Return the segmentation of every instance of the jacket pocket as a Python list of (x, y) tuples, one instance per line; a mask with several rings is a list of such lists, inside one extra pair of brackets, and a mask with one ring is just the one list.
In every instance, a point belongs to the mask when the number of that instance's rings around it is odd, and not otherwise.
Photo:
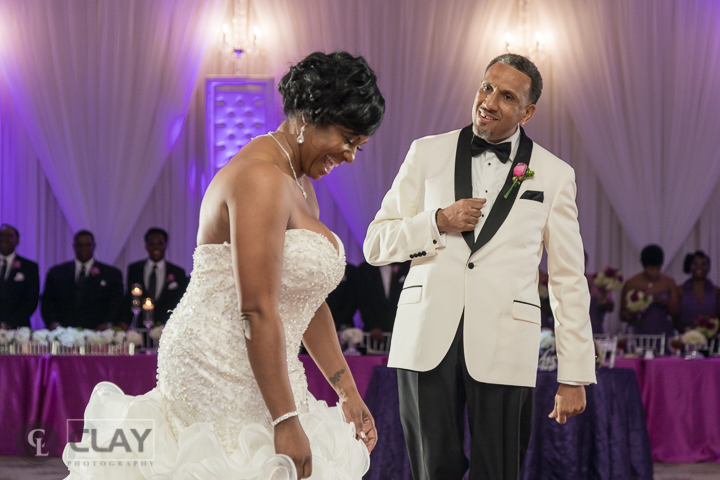
[(540, 311), (541, 313), (540, 307), (534, 304), (515, 300), (513, 304), (512, 315), (514, 319), (536, 324), (541, 325)]
[(398, 305), (418, 303), (422, 300), (422, 291), (423, 287), (420, 285), (416, 285), (414, 286), (410, 286), (404, 287), (401, 293), (398, 301)]

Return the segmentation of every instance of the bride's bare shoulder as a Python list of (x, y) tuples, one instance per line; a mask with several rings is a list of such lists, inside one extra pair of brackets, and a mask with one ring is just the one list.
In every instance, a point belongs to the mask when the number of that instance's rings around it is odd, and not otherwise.
[(286, 176), (278, 167), (275, 153), (265, 145), (254, 145), (255, 141), (245, 147), (226, 164), (216, 175), (217, 183), (222, 185), (222, 189), (227, 192), (241, 192), (250, 190), (255, 191), (259, 188), (279, 189), (286, 184), (287, 180)]

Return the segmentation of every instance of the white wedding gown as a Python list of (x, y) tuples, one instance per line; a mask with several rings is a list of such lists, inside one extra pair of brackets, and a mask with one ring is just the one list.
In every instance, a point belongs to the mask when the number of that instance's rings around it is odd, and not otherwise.
[[(293, 480), (297, 478), (294, 466), (287, 456), (275, 454), (270, 416), (250, 367), (232, 269), (230, 244), (198, 246), (195, 251), (192, 277), (186, 293), (170, 318), (163, 333), (158, 354), (157, 387), (145, 395), (127, 396), (113, 383), (105, 382), (96, 385), (85, 412), (85, 433), (80, 443), (67, 445), (62, 457), (71, 472), (67, 479), (238, 480)], [(355, 438), (354, 425), (346, 422), (339, 406), (328, 407), (325, 402), (315, 400), (308, 391), (304, 369), (298, 355), (302, 335), (317, 309), (342, 278), (345, 264), (342, 242), (336, 237), (340, 253), (324, 235), (303, 229), (286, 231), (279, 308), (285, 332), (288, 372), (301, 424), (310, 441), (312, 453), (312, 479), (335, 480), (359, 480), (369, 467), (369, 455), (363, 443)], [(135, 428), (140, 437), (152, 424), (141, 453), (131, 429)], [(102, 448), (113, 444), (112, 451), (102, 452), (92, 446), (92, 428), (96, 430), (95, 445)], [(121, 429), (125, 438), (117, 436), (116, 429)]]

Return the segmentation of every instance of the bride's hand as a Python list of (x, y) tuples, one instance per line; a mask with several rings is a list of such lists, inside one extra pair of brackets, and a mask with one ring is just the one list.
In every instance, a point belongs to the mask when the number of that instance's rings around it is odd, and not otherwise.
[(288, 456), (295, 464), (298, 476), (298, 479), (308, 478), (312, 472), (312, 455), (308, 438), (302, 428), (300, 422), (296, 416), (279, 423), (274, 429), (274, 444), (276, 454), (283, 454)]
[(358, 393), (340, 399), (342, 409), (347, 421), (355, 424), (357, 434), (356, 438), (362, 439), (366, 446), (370, 453), (375, 446), (377, 441), (377, 433), (374, 420), (369, 410)]

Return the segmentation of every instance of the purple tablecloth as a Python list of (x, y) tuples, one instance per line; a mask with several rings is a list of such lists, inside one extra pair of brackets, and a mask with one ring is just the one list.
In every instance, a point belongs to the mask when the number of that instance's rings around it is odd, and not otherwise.
[(664, 462), (720, 462), (720, 358), (687, 361), (681, 358), (663, 357), (644, 362), (644, 384), (642, 388), (642, 396), (646, 411), (648, 428), (653, 455), (653, 460)]
[[(1, 355), (0, 360), (0, 423), (5, 433), (0, 440), (0, 455), (16, 455), (15, 436), (21, 427), (33, 421), (42, 420), (56, 429), (62, 442), (57, 455), (63, 450), (67, 419), (82, 418), (85, 406), (95, 385), (101, 381), (110, 381), (119, 385), (126, 393), (134, 395), (145, 393), (155, 386), (156, 356), (139, 355), (131, 357)], [(616, 366), (631, 366), (640, 383), (654, 460), (672, 462), (720, 462), (720, 358), (694, 361), (672, 358), (658, 358), (650, 361), (618, 359)], [(397, 411), (396, 396), (381, 393), (384, 386), (373, 386), (370, 379), (374, 366), (387, 364), (387, 357), (349, 357), (348, 361), (362, 395), (368, 387), (366, 397), (377, 420), (386, 413)], [(332, 405), (338, 400), (327, 382), (308, 357), (304, 358), (310, 391), (318, 398)], [(381, 445), (373, 454), (374, 463), (390, 463), (375, 459), (385, 456), (391, 459), (406, 454), (402, 442), (393, 441), (385, 447)], [(402, 437), (402, 429), (385, 429), (379, 433), (381, 441), (394, 435)], [(403, 465), (400, 461), (398, 478), (409, 478), (402, 475)], [(601, 369), (600, 375), (604, 376), (607, 369)], [(394, 380), (391, 387), (396, 390)]]
[[(116, 384), (128, 395), (141, 395), (153, 389), (156, 384), (157, 357), (153, 355), (136, 355), (134, 356), (47, 356), (45, 370), (43, 376), (44, 400), (40, 411), (40, 420), (54, 428), (59, 435), (60, 441), (59, 456), (66, 445), (68, 420), (82, 420), (87, 403), (96, 384), (103, 381), (109, 381)], [(70, 428), (82, 428), (82, 422), (76, 422)]]
[[(68, 420), (83, 419), (86, 405), (96, 384), (103, 381), (115, 382), (127, 395), (140, 395), (146, 393), (156, 386), (157, 355), (116, 356), (58, 356), (0, 355), (0, 424), (7, 433), (0, 438), (0, 455), (18, 455), (15, 445), (15, 434), (26, 424), (39, 420), (56, 430), (61, 443), (52, 455), (60, 456), (66, 443)], [(372, 375), (373, 367), (387, 364), (387, 356), (355, 356), (346, 357), (360, 394), (364, 395)], [(310, 392), (318, 399), (333, 405), (337, 402), (337, 396), (308, 354), (301, 356), (306, 372)], [(73, 430), (82, 423), (72, 425)]]
[[(570, 480), (587, 479), (610, 480), (652, 479), (652, 463), (642, 404), (634, 372), (628, 369), (602, 369), (598, 374), (598, 384), (587, 388), (588, 405), (585, 414), (570, 419), (563, 427), (547, 417), (553, 406), (557, 385), (555, 373), (545, 372), (539, 373), (535, 397), (535, 413), (532, 436), (523, 474), (523, 480)], [(364, 480), (411, 480), (411, 476), (398, 409), (396, 370), (383, 367), (376, 367), (365, 397), (366, 402), (375, 417), (379, 440), (371, 456), (371, 468)]]
[(15, 444), (16, 434), (27, 424), (38, 419), (43, 399), (42, 377), (44, 369), (45, 358), (41, 356), (28, 356), (0, 355), (0, 423), (3, 433), (0, 437), (0, 455), (17, 455)]

